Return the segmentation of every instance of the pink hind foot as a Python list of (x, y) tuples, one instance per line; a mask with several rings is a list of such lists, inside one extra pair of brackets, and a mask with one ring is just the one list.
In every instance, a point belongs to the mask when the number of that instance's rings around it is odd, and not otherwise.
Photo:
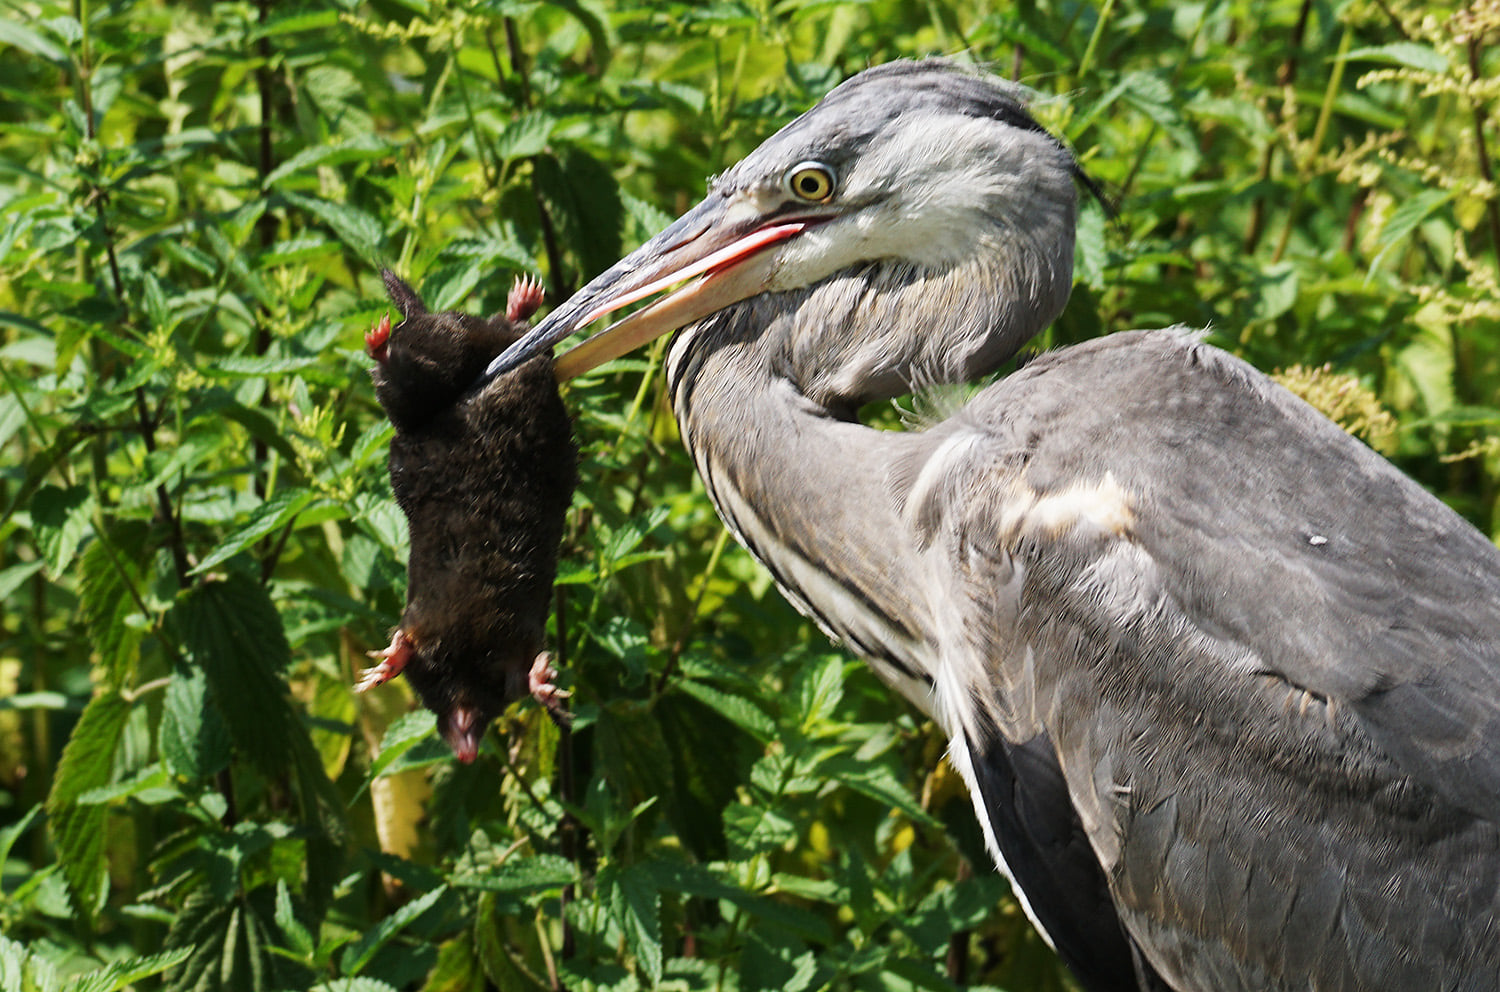
[(394, 634), (388, 647), (380, 651), (367, 652), (369, 657), (381, 659), (379, 664), (361, 671), (359, 679), (355, 686), (355, 691), (362, 693), (379, 686), (399, 675), (414, 653), (414, 646), (403, 630), (398, 629)]
[(518, 276), (508, 295), (506, 311), (507, 319), (513, 322), (522, 322), (530, 318), (543, 302), (544, 292), (540, 283), (529, 275)]
[(565, 726), (571, 721), (571, 715), (563, 707), (563, 701), (572, 694), (558, 687), (555, 683), (558, 673), (552, 664), (550, 653), (542, 652), (536, 658), (528, 674), (528, 684), (531, 694), (557, 724)]

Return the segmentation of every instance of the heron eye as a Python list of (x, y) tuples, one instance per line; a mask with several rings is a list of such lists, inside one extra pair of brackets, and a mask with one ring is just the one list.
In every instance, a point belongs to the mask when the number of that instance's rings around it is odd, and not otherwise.
[(812, 202), (826, 201), (834, 192), (835, 178), (834, 173), (828, 166), (815, 162), (804, 162), (793, 167), (786, 175), (786, 184), (790, 192), (799, 199)]

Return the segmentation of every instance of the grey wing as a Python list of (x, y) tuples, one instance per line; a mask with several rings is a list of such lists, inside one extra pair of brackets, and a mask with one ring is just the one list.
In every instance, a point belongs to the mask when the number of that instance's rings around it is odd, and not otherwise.
[(1045, 358), (983, 394), (953, 428), (985, 431), (989, 446), (985, 480), (971, 480), (966, 534), (990, 534), (990, 553), (1026, 575), (1018, 604), (993, 636), (995, 718), (1023, 741), (1042, 728), (1053, 742), (1072, 797), (1128, 928), (1161, 974), (1180, 988), (1500, 988), (1500, 550), (1372, 452), (1246, 365), (1179, 334), (1156, 332), (1112, 337)]

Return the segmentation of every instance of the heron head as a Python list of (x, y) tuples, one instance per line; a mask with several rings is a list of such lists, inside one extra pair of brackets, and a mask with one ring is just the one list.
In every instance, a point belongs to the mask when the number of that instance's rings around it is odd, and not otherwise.
[(1077, 167), (1069, 151), (1031, 119), (1016, 87), (943, 60), (886, 64), (854, 76), (711, 183), (707, 198), (656, 237), (595, 279), (494, 362), (486, 374), (497, 374), (620, 307), (686, 283), (559, 358), (558, 377), (577, 375), (667, 331), (690, 326), (750, 298), (764, 298), (777, 320), (759, 329), (804, 390), (821, 398), (860, 402), (906, 392), (916, 377), (929, 382), (964, 381), (994, 368), (1061, 311), (1071, 286)]

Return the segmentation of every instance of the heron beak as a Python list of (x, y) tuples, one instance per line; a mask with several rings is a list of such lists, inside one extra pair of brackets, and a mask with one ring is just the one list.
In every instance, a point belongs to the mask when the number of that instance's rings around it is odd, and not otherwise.
[(611, 312), (688, 280), (693, 281), (619, 321), (561, 356), (554, 365), (559, 381), (578, 376), (653, 339), (702, 318), (726, 306), (764, 291), (778, 268), (778, 253), (766, 250), (821, 222), (823, 218), (764, 217), (735, 222), (722, 197), (710, 197), (638, 249), (589, 283), (491, 363), (480, 382), (503, 373)]

